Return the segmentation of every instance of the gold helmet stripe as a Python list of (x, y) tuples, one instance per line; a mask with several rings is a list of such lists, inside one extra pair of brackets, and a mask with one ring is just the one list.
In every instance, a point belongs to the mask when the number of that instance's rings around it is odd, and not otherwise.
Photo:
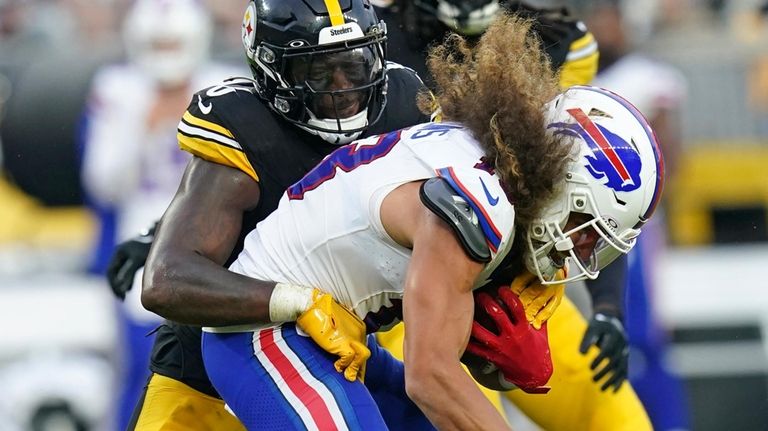
[(331, 23), (332, 26), (343, 25), (345, 22), (339, 0), (324, 0), (326, 6), (328, 10)]

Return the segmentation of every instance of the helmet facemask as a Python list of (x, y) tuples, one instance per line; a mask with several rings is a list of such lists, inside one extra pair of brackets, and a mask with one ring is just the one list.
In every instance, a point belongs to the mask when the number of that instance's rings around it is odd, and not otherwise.
[[(339, 135), (334, 143), (345, 144), (355, 139), (369, 124), (369, 107), (377, 104), (380, 100), (385, 70), (381, 45), (369, 44), (369, 45), (326, 52), (315, 52), (292, 54), (286, 54), (285, 66), (282, 75), (291, 87), (277, 88), (276, 98), (295, 99), (304, 112), (298, 112), (297, 119), (303, 127), (319, 134)], [(371, 122), (376, 122), (381, 113), (380, 108)]]
[[(628, 253), (634, 245), (639, 229), (627, 229), (620, 233), (615, 230), (616, 223), (611, 218), (601, 215), (591, 194), (579, 192), (578, 188), (569, 186), (570, 192), (567, 206), (559, 209), (552, 216), (539, 218), (532, 225), (527, 236), (528, 250), (526, 264), (530, 271), (538, 275), (543, 284), (556, 284), (573, 281), (598, 278), (599, 272), (619, 256)], [(566, 279), (556, 277), (560, 269), (566, 269)]]

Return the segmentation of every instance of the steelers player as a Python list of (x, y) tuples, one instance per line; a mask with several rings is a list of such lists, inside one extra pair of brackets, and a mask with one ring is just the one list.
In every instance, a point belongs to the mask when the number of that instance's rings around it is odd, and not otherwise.
[(598, 48), (594, 38), (583, 23), (572, 16), (567, 8), (535, 8), (525, 1), (511, 0), (411, 0), (384, 1), (380, 0), (374, 4), (387, 5), (377, 8), (379, 16), (388, 23), (388, 59), (412, 68), (429, 84), (431, 80), (424, 59), (428, 47), (443, 38), (450, 32), (455, 32), (471, 40), (480, 36), (501, 9), (505, 9), (527, 18), (533, 19), (533, 31), (538, 34), (554, 68), (560, 70), (560, 83), (562, 88), (589, 82), (596, 75), (598, 63)]
[[(564, 298), (548, 324), (554, 372), (550, 381), (551, 391), (545, 395), (512, 391), (503, 394), (543, 429), (636, 430), (652, 429), (645, 410), (631, 387), (623, 384), (627, 377), (628, 363), (628, 346), (623, 324), (623, 290), (625, 285), (626, 257), (622, 257), (602, 271), (598, 279), (586, 282), (592, 301), (594, 313), (588, 325), (569, 298)], [(429, 85), (431, 81), (423, 58), (427, 47), (451, 30), (466, 36), (480, 35), (503, 6), (521, 15), (535, 18), (534, 29), (540, 36), (554, 68), (559, 69), (560, 88), (589, 83), (596, 74), (599, 56), (595, 39), (582, 22), (574, 18), (566, 8), (540, 9), (521, 1), (408, 0), (395, 3), (379, 12), (389, 23), (389, 57), (417, 70)], [(534, 292), (545, 292), (533, 276), (518, 279), (513, 287), (520, 294), (527, 288), (529, 312), (535, 308), (548, 306), (543, 296), (537, 299)], [(380, 343), (397, 357), (402, 358), (403, 325), (385, 333), (377, 334)], [(501, 409), (499, 396), (486, 391), (486, 395)]]
[[(178, 192), (160, 222), (146, 265), (142, 298), (145, 307), (169, 319), (157, 331), (150, 367), (152, 374), (129, 428), (138, 430), (181, 429), (240, 430), (243, 426), (227, 411), (205, 373), (201, 357), (199, 327), (181, 324), (190, 322), (211, 325), (296, 320), (296, 314), (312, 304), (312, 292), (296, 291), (242, 277), (225, 268), (240, 252), (244, 235), (275, 209), (282, 193), (334, 149), (359, 137), (379, 134), (429, 120), (418, 110), (414, 96), (423, 86), (414, 72), (394, 64), (387, 64), (383, 55), (386, 29), (366, 0), (354, 0), (341, 3), (337, 0), (254, 0), (249, 3), (243, 21), (242, 36), (253, 78), (234, 78), (195, 94), (178, 127), (179, 146), (194, 156), (187, 167)], [(111, 267), (113, 277), (121, 275), (119, 262)]]

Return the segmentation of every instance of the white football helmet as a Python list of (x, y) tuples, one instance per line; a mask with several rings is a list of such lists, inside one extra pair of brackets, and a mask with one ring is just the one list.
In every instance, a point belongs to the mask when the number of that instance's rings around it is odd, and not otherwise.
[(574, 86), (554, 98), (547, 106), (547, 128), (553, 133), (570, 137), (575, 142), (574, 157), (567, 170), (565, 181), (550, 204), (545, 207), (541, 217), (532, 222), (527, 233), (528, 251), (525, 260), (527, 268), (538, 276), (544, 284), (561, 283), (555, 277), (556, 272), (571, 262), (565, 281), (597, 278), (600, 270), (622, 254), (626, 254), (633, 246), (642, 226), (654, 212), (661, 196), (664, 179), (664, 161), (655, 136), (647, 121), (637, 109), (623, 98), (607, 90), (589, 86)]
[(136, 0), (126, 18), (123, 29), (123, 35), (128, 57), (161, 85), (168, 86), (177, 86), (189, 79), (197, 67), (208, 58), (212, 29), (209, 13), (199, 1), (191, 0)]

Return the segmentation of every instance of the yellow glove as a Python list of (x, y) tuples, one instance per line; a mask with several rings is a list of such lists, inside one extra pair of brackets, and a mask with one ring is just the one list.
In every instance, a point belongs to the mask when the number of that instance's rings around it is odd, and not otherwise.
[[(538, 277), (527, 271), (525, 271), (514, 279), (510, 287), (513, 292), (519, 296), (525, 310), (526, 318), (531, 325), (536, 329), (540, 329), (542, 324), (550, 318), (557, 308), (562, 300), (565, 284), (549, 285), (542, 285), (538, 279)], [(564, 278), (564, 274), (561, 269), (557, 276), (560, 280)]]
[(334, 364), (337, 371), (342, 372), (347, 380), (354, 381), (358, 378), (363, 381), (365, 373), (365, 364), (371, 353), (366, 344), (366, 330), (365, 325), (359, 317), (333, 299), (330, 294), (314, 289), (311, 305), (297, 318), (296, 323), (298, 327), (312, 338), (314, 342), (326, 351), (340, 357)]

